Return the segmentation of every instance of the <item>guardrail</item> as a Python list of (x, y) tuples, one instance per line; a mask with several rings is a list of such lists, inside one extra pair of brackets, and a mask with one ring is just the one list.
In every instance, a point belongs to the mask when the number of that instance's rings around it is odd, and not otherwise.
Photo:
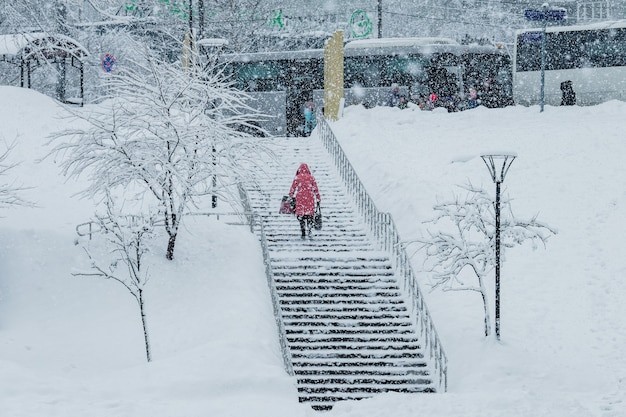
[[(76, 226), (76, 232), (80, 237), (89, 236), (90, 241), (94, 234), (101, 232), (101, 227), (99, 223), (95, 221), (87, 221)], [(183, 215), (186, 216), (205, 216), (209, 217), (214, 216), (218, 221), (222, 217), (246, 217), (251, 213), (233, 212), (190, 212)], [(129, 224), (133, 224), (133, 221), (137, 221), (142, 217), (135, 215), (124, 216), (129, 218)], [(164, 226), (164, 221), (158, 221), (153, 223), (154, 226)], [(249, 225), (247, 221), (246, 223), (230, 223), (228, 224)]]
[(425, 351), (429, 353), (431, 360), (434, 360), (435, 372), (438, 378), (438, 388), (447, 391), (447, 358), (434, 325), (432, 318), (425, 303), (409, 258), (401, 242), (395, 223), (389, 213), (383, 213), (378, 210), (349, 161), (327, 121), (319, 114), (317, 128), (319, 137), (334, 161), (339, 173), (356, 204), (358, 212), (365, 223), (375, 238), (379, 248), (389, 253), (396, 272), (403, 281), (404, 288), (410, 296), (413, 310), (417, 312), (417, 327), (424, 344)]
[(240, 195), (244, 210), (252, 231), (254, 231), (255, 224), (259, 230), (266, 276), (271, 296), (275, 320), (277, 325), (279, 336), (279, 341), (283, 358), (284, 368), (288, 375), (294, 376), (293, 366), (291, 359), (291, 353), (288, 344), (286, 332), (280, 307), (278, 294), (273, 277), (268, 246), (263, 224), (263, 217), (252, 212), (247, 191), (240, 183), (238, 186)]

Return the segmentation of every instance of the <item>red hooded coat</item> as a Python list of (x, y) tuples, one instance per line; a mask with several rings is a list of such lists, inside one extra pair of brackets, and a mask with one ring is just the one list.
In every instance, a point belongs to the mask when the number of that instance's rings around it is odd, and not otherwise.
[(295, 194), (296, 200), (296, 216), (310, 215), (314, 215), (316, 202), (322, 201), (321, 199), (317, 184), (314, 177), (311, 173), (307, 164), (304, 163), (299, 166), (289, 192), (289, 196), (293, 197)]

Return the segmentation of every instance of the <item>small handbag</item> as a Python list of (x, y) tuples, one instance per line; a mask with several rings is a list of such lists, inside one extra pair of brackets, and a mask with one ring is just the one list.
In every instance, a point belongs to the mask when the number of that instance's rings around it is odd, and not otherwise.
[(320, 205), (321, 204), (317, 203), (313, 221), (313, 225), (316, 230), (321, 230), (322, 228), (322, 215)]
[(296, 202), (295, 198), (294, 198), (287, 195), (282, 197), (281, 203), (280, 205), (279, 214), (295, 214)]

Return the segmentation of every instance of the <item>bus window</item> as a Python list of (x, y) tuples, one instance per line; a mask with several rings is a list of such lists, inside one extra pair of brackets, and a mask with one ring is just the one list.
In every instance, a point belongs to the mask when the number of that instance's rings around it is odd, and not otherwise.
[(622, 29), (616, 29), (612, 30), (603, 30), (596, 33), (592, 32), (587, 33), (584, 40), (585, 54), (587, 66), (592, 67), (607, 67), (622, 66), (626, 65), (626, 30)]
[(292, 82), (296, 84), (306, 84), (306, 88), (310, 90), (321, 89), (323, 88), (323, 79), (324, 75), (323, 62), (322, 60), (315, 60), (303, 61), (299, 60), (297, 61), (291, 61), (289, 65), (289, 71)]
[(400, 57), (394, 56), (386, 59), (386, 76), (387, 84), (396, 83), (402, 85), (409, 86), (417, 82), (424, 81), (426, 78), (426, 68), (428, 65), (428, 60), (418, 57)]
[(456, 73), (459, 67), (430, 67), (428, 70), (428, 82), (429, 92), (433, 93), (442, 98), (453, 97), (459, 93), (459, 85), (460, 81), (458, 76)]
[(460, 64), (460, 60), (458, 56), (454, 54), (450, 53), (445, 53), (437, 53), (433, 54), (430, 58), (430, 65), (437, 67), (448, 67), (457, 66)]
[(516, 43), (516, 72), (534, 71), (539, 70), (541, 66), (541, 48), (542, 32), (531, 31), (530, 32), (526, 32), (518, 37)]
[(235, 72), (238, 87), (246, 91), (254, 92), (255, 91), (275, 91), (284, 89), (281, 80), (284, 80), (285, 72), (280, 62), (250, 62), (236, 65)]
[[(580, 32), (566, 32), (562, 33), (556, 32), (554, 33), (548, 33), (546, 39), (546, 56), (545, 69), (555, 70), (566, 69), (588, 66), (588, 62), (585, 58), (585, 44)], [(539, 43), (538, 60), (539, 64), (537, 69), (541, 68), (541, 51)]]
[(380, 58), (365, 56), (360, 57), (346, 57), (344, 63), (344, 79), (346, 86), (351, 87), (355, 85), (366, 87), (378, 87), (381, 83), (381, 78), (382, 68)]
[(464, 57), (464, 70), (463, 79), (466, 91), (471, 87), (476, 88), (483, 84), (487, 78), (491, 78), (500, 84), (505, 91), (510, 92), (512, 89), (512, 76), (510, 59), (505, 55), (497, 55), (491, 54), (478, 53), (474, 54), (469, 54)]

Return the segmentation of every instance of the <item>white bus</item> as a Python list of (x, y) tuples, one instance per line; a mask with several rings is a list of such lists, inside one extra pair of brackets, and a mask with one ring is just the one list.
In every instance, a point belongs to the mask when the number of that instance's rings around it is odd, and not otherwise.
[[(597, 104), (611, 99), (626, 100), (626, 20), (596, 23), (591, 25), (550, 27), (546, 28), (545, 51), (545, 74), (544, 95), (545, 105), (560, 105), (562, 98), (561, 83), (570, 81), (576, 96), (576, 104), (585, 105)], [(514, 49), (513, 72), (513, 95), (516, 104), (531, 105), (540, 103), (542, 32), (541, 28), (517, 31)]]
[[(496, 95), (487, 105), (499, 107), (512, 103), (511, 70), (511, 60), (505, 50), (493, 46), (463, 45), (447, 38), (390, 38), (349, 41), (344, 47), (344, 94), (346, 105), (359, 103), (369, 107), (383, 104), (392, 83), (399, 84), (401, 93), (414, 101), (435, 92), (441, 99), (452, 95), (463, 100), (470, 86), (478, 89), (489, 78), (498, 86), (491, 91)], [(227, 72), (232, 76), (237, 87), (249, 93), (255, 101), (253, 106), (274, 117), (260, 125), (273, 136), (299, 136), (304, 124), (301, 107), (308, 100), (313, 100), (318, 110), (323, 106), (324, 53), (321, 49), (299, 51), (287, 51), (264, 53), (224, 54), (220, 58), (227, 66)]]

